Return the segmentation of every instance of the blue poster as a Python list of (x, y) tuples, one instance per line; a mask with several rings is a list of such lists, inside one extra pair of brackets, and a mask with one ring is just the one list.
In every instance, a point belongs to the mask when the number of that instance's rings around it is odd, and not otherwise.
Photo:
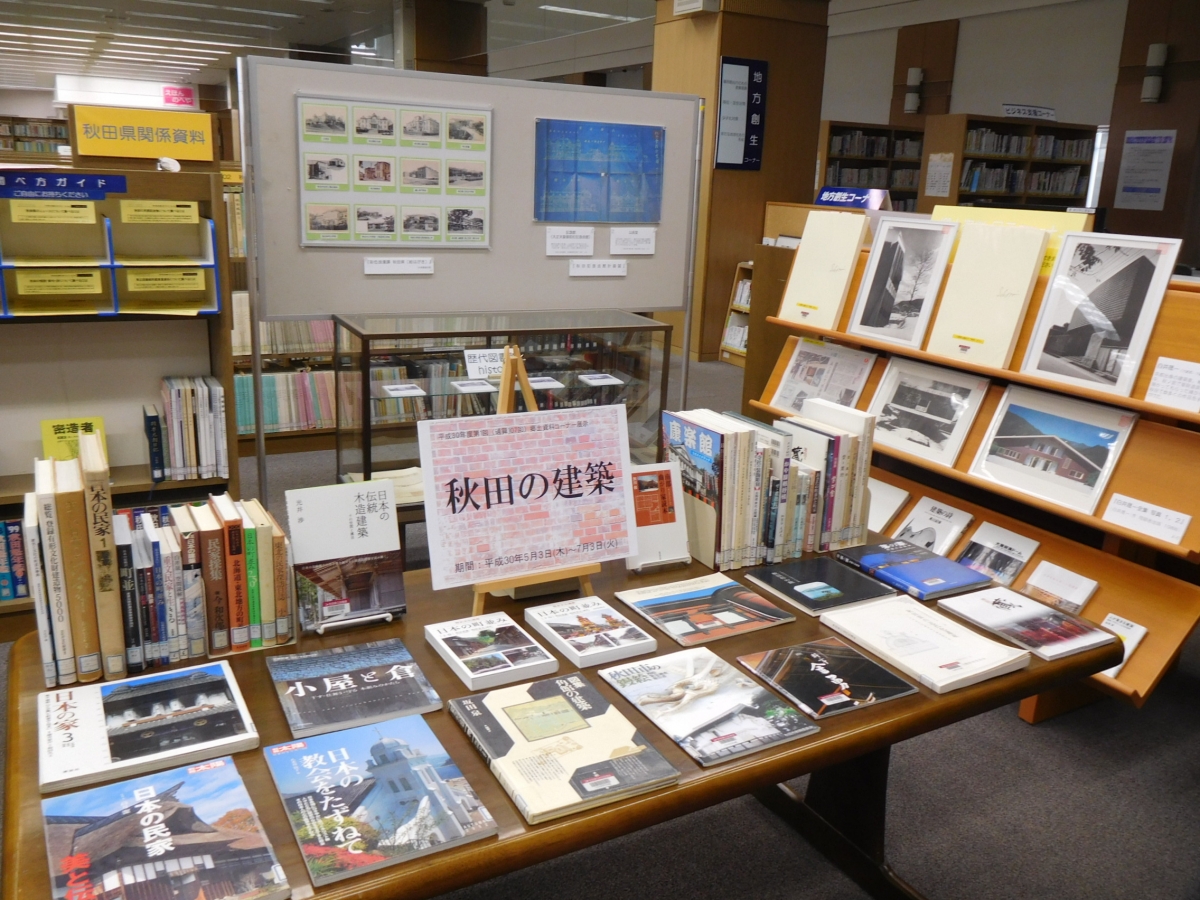
[(665, 159), (665, 129), (657, 126), (547, 119), (538, 119), (536, 123), (535, 182), (535, 222), (655, 223), (661, 220), (663, 174)]

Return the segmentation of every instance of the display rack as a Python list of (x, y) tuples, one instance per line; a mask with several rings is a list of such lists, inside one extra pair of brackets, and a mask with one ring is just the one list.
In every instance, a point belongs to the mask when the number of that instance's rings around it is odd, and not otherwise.
[(753, 275), (753, 262), (741, 262), (736, 267), (721, 345), (721, 360), (745, 368), (746, 340), (748, 335), (750, 287)]
[[(1190, 582), (1200, 582), (1200, 478), (1194, 462), (1200, 458), (1200, 415), (1146, 402), (1144, 396), (1157, 360), (1160, 355), (1200, 363), (1200, 347), (1188, 338), (1200, 332), (1200, 289), (1190, 283), (1171, 281), (1130, 398), (1062, 384), (1019, 372), (1049, 279), (1040, 275), (1009, 368), (979, 366), (847, 332), (853, 303), (866, 266), (867, 252), (862, 252), (837, 329), (813, 328), (776, 318), (786, 280), (785, 258), (794, 254), (779, 248), (761, 248), (775, 255), (776, 278), (760, 280), (752, 297), (750, 355), (762, 352), (763, 362), (744, 389), (744, 412), (763, 420), (789, 414), (767, 404), (787, 359), (772, 364), (784, 350), (788, 335), (807, 335), (880, 352), (857, 406), (868, 408), (891, 354), (986, 376), (993, 380), (953, 468), (876, 443), (873, 476), (903, 487), (911, 493), (909, 508), (922, 496), (931, 496), (972, 511), (977, 517), (1032, 536), (1043, 542), (1038, 555), (1099, 581), (1103, 591), (1083, 610), (1088, 619), (1114, 612), (1149, 628), (1151, 633), (1117, 680), (1093, 675), (1095, 686), (1140, 705), (1157, 684), (1200, 619), (1200, 589)], [(1007, 384), (1021, 384), (1141, 412), (1094, 515), (1080, 512), (972, 475), (968, 472)], [(1104, 521), (1101, 515), (1114, 492), (1191, 515), (1193, 521), (1178, 545)], [(1034, 703), (1022, 712), (1030, 721), (1044, 717), (1047, 699), (1040, 710)], [(899, 469), (924, 482), (947, 485), (942, 492), (885, 469)], [(1064, 522), (1057, 533), (1033, 523)], [(999, 507), (1014, 513), (1011, 518), (993, 511)], [(961, 498), (965, 493), (979, 501), (973, 504)]]
[(917, 199), (917, 187), (921, 172), (923, 132), (920, 128), (900, 127), (866, 123), (854, 123), (824, 120), (820, 123), (816, 191), (825, 186), (835, 186), (889, 189), (893, 209), (899, 211), (914, 211)]
[[(922, 167), (916, 211), (930, 213), (936, 205), (978, 205), (1031, 206), (1050, 209), (1061, 209), (1084, 206), (1090, 176), (1096, 126), (960, 114), (926, 116)], [(964, 163), (987, 166), (994, 170), (1009, 167), (1004, 188), (961, 188)], [(948, 194), (944, 196), (928, 195), (926, 181), (931, 154), (950, 154), (952, 158)], [(992, 143), (972, 141), (972, 133), (978, 136), (987, 132), (1008, 139), (1024, 141), (1028, 146), (1022, 151), (1009, 152), (977, 149), (980, 145), (990, 147)], [(1079, 173), (1075, 188), (1067, 192), (1034, 187), (1035, 180), (1064, 176), (1077, 167)], [(1075, 146), (1068, 142), (1091, 142), (1085, 154), (1077, 157), (1060, 155), (1060, 148)]]

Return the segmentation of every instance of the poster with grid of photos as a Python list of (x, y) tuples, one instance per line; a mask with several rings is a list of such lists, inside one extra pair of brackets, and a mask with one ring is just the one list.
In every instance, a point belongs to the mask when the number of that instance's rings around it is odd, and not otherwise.
[(301, 221), (301, 246), (452, 248), (489, 248), (490, 240), (491, 110), (297, 96)]

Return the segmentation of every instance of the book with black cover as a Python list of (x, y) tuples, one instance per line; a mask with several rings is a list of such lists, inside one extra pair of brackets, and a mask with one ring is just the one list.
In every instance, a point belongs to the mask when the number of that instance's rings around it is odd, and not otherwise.
[(809, 716), (819, 719), (917, 692), (917, 688), (861, 654), (837, 638), (829, 638), (803, 644), (737, 657), (740, 663), (795, 703)]
[(778, 596), (810, 615), (817, 616), (828, 610), (895, 594), (895, 590), (872, 578), (829, 557), (821, 556), (778, 565), (753, 569), (746, 572), (747, 580)]
[(894, 540), (886, 542), (843, 549), (836, 552), (837, 559), (862, 571), (887, 584), (920, 600), (928, 600), (990, 585), (993, 581), (987, 576), (904, 540)]

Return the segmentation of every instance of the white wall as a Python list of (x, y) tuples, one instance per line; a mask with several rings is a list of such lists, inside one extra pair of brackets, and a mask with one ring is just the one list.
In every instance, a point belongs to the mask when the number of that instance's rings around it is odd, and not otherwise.
[(950, 111), (1003, 116), (1002, 103), (1006, 102), (1053, 107), (1062, 122), (1099, 125), (1109, 121), (1123, 35), (1127, 0), (1078, 0), (1057, 5), (961, 19)]
[(34, 118), (65, 118), (65, 108), (52, 106), (54, 95), (52, 90), (34, 90), (0, 89), (0, 115), (24, 116)]
[(886, 124), (889, 118), (898, 29), (890, 28), (829, 37), (827, 43), (821, 119)]

